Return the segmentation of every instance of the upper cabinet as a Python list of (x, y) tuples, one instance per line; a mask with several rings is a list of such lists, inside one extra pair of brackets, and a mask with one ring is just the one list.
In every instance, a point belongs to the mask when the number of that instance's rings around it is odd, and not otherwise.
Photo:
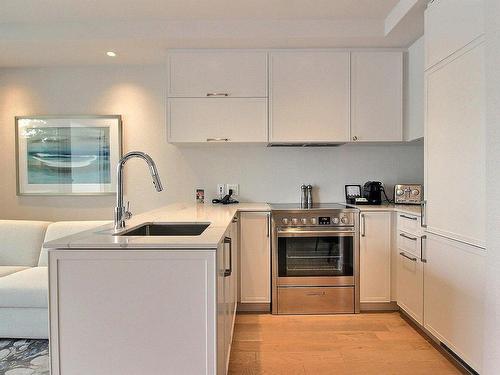
[(316, 142), (348, 142), (349, 136), (349, 52), (321, 51), (280, 51), (270, 53), (270, 143)]
[(425, 14), (426, 54), (425, 62), (426, 70), (465, 46), (480, 36), (484, 33), (483, 7), (482, 4), (483, 0), (435, 0), (429, 4)]
[(374, 141), (402, 141), (403, 123), (403, 52), (370, 52), (352, 52), (351, 57), (351, 136), (353, 141), (369, 142)]
[(408, 48), (405, 93), (405, 106), (404, 137), (405, 141), (411, 141), (425, 137), (424, 136), (424, 69), (424, 38), (423, 36)]
[(174, 51), (169, 56), (169, 97), (215, 97), (230, 98), (234, 97), (261, 98), (267, 97), (267, 52), (230, 50), (208, 51), (201, 50), (192, 52), (184, 51)]

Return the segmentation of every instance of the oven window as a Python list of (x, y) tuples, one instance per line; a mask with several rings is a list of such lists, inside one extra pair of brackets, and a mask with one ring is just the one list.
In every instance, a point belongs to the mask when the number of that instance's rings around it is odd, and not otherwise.
[(278, 269), (279, 277), (337, 276), (353, 276), (353, 237), (278, 237)]

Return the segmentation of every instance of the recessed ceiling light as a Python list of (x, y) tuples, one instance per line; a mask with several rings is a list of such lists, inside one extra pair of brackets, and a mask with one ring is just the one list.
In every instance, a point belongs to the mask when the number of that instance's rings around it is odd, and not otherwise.
[(116, 57), (117, 55), (116, 53), (112, 51), (108, 51), (107, 53), (106, 51), (106, 55), (110, 57)]

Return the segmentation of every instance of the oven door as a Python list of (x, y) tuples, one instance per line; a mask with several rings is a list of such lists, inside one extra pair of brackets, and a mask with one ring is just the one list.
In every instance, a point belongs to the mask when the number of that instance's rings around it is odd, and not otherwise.
[(276, 267), (276, 281), (278, 286), (354, 286), (354, 248), (355, 232), (353, 228), (327, 228), (323, 229), (313, 228), (305, 228), (281, 229), (277, 228), (275, 245)]

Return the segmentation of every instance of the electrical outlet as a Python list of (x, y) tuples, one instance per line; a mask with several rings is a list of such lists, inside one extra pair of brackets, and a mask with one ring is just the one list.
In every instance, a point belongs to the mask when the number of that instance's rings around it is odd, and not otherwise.
[(226, 192), (229, 193), (229, 190), (232, 190), (233, 194), (231, 195), (236, 196), (240, 195), (239, 194), (239, 184), (227, 184), (226, 187)]
[(218, 184), (217, 187), (217, 194), (219, 198), (220, 199), (221, 199), (226, 195), (226, 191), (225, 186), (227, 185), (222, 184)]

